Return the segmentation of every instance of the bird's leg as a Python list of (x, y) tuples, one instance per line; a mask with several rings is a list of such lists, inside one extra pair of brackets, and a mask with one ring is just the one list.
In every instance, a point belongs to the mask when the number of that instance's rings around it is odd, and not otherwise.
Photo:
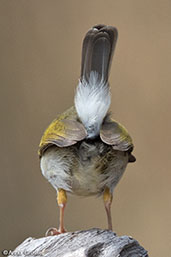
[(59, 189), (57, 193), (57, 200), (60, 210), (60, 220), (58, 232), (61, 233), (65, 233), (66, 231), (64, 227), (64, 211), (67, 201), (67, 195), (65, 191), (66, 190), (60, 189)]
[(57, 194), (57, 202), (59, 206), (60, 212), (59, 227), (58, 231), (56, 228), (49, 228), (46, 233), (45, 235), (48, 236), (57, 235), (63, 233), (67, 232), (66, 231), (64, 227), (64, 211), (67, 201), (67, 195), (65, 191), (66, 190), (60, 189), (58, 189)]
[(108, 229), (111, 230), (112, 230), (112, 222), (111, 211), (111, 207), (113, 196), (108, 187), (106, 187), (103, 195), (104, 204), (107, 215), (108, 225)]

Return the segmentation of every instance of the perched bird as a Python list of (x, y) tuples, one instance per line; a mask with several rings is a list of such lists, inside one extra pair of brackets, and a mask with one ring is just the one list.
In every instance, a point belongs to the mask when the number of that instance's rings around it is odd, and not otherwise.
[(96, 25), (87, 32), (83, 41), (82, 53), (81, 74), (79, 82), (76, 90), (74, 106), (58, 116), (49, 126), (45, 131), (40, 143), (39, 147), (40, 165), (43, 176), (50, 182), (57, 192), (57, 200), (60, 210), (60, 216), (59, 229), (51, 228), (47, 234), (56, 234), (65, 232), (64, 223), (64, 211), (67, 201), (67, 193), (69, 193), (81, 196), (103, 195), (104, 205), (106, 210), (108, 223), (108, 229), (112, 231), (111, 205), (114, 189), (123, 174), (128, 163), (135, 161), (135, 157), (131, 154), (133, 147), (132, 140), (126, 129), (119, 123), (111, 118), (109, 110), (111, 101), (110, 90), (108, 80), (109, 71), (118, 35), (117, 29), (111, 26), (101, 25)]

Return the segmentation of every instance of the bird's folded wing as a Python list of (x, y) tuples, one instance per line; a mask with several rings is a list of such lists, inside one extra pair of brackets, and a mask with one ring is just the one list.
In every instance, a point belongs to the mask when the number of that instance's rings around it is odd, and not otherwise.
[(74, 144), (78, 141), (79, 141), (83, 140), (86, 136), (86, 132), (82, 124), (74, 120), (65, 119), (61, 120), (57, 120), (59, 119), (55, 120), (54, 120), (46, 130), (41, 140), (39, 147), (39, 156), (43, 155), (42, 154), (49, 146), (54, 145), (58, 146), (59, 147), (65, 147), (70, 146)]
[(100, 132), (100, 136), (102, 141), (109, 145), (112, 145), (115, 150), (124, 151), (130, 151), (130, 153), (133, 149), (133, 145), (132, 140), (126, 129), (120, 124), (118, 122), (111, 120), (112, 121), (108, 121), (103, 124), (102, 125)]

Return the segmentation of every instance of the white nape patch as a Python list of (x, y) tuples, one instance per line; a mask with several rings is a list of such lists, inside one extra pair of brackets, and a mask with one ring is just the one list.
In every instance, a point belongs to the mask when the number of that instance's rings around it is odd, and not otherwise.
[(93, 71), (90, 73), (90, 77), (88, 82), (85, 80), (79, 81), (79, 83), (76, 90), (75, 101), (75, 105), (77, 113), (80, 119), (84, 125), (87, 131), (88, 136), (86, 137), (91, 138), (96, 136), (99, 134), (101, 123), (102, 125), (103, 120), (107, 113), (111, 102), (109, 87), (108, 83), (104, 83), (103, 76), (100, 80), (99, 78), (99, 74), (97, 72)]

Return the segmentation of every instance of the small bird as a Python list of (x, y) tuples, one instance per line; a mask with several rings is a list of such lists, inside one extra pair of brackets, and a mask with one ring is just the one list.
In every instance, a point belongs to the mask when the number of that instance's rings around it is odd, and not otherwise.
[(57, 192), (57, 201), (60, 211), (59, 229), (51, 228), (47, 231), (47, 235), (53, 235), (66, 232), (64, 225), (64, 211), (67, 201), (67, 193), (82, 196), (102, 195), (107, 216), (108, 225), (108, 229), (112, 231), (111, 204), (115, 187), (122, 176), (128, 163), (136, 160), (132, 154), (133, 146), (132, 140), (126, 129), (119, 123), (111, 118), (111, 114), (109, 111), (111, 101), (111, 97), (108, 79), (113, 53), (115, 48), (118, 35), (117, 28), (100, 24), (92, 27), (86, 34), (83, 41), (82, 52), (81, 74), (75, 95), (74, 105), (56, 118), (45, 131), (41, 139), (39, 147), (40, 166), (43, 176), (50, 182)]

